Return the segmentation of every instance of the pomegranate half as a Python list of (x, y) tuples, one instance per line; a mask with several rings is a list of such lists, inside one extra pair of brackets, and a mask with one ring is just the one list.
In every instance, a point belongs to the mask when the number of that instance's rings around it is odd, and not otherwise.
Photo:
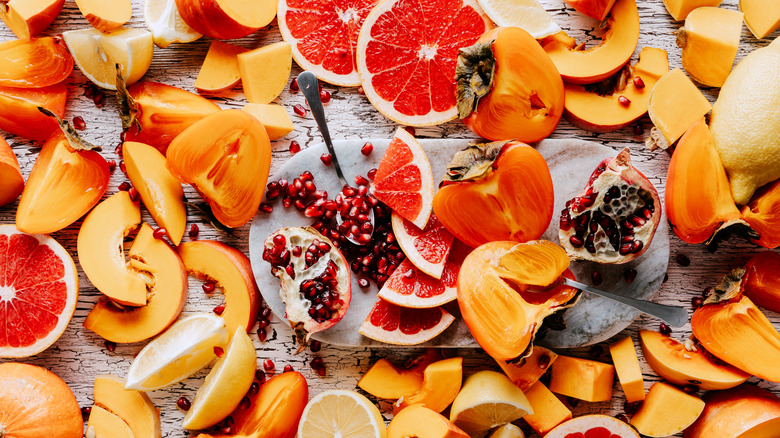
[(305, 349), (312, 334), (330, 328), (342, 319), (348, 308), (351, 300), (351, 275), (348, 264), (344, 256), (330, 240), (311, 227), (286, 227), (276, 231), (265, 240), (264, 246), (263, 259), (271, 264), (271, 273), (280, 279), (281, 287), (280, 294), (282, 302), (286, 304), (286, 317), (294, 331), (299, 345), (298, 354)]
[(650, 181), (632, 165), (629, 148), (625, 148), (616, 157), (603, 160), (592, 174), (583, 193), (566, 202), (566, 208), (562, 211), (559, 226), (559, 238), (561, 244), (573, 260), (583, 259), (603, 263), (617, 264), (629, 262), (640, 256), (649, 246), (661, 219), (661, 204), (657, 191)]

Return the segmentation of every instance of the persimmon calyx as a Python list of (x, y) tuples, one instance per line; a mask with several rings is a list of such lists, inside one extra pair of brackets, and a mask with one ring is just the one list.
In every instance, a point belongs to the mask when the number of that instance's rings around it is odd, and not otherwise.
[(740, 298), (742, 294), (742, 280), (746, 272), (745, 268), (736, 268), (731, 271), (722, 278), (712, 290), (705, 300), (703, 304), (716, 304)]
[(203, 202), (199, 202), (197, 203), (185, 201), (185, 205), (187, 205), (202, 213), (213, 227), (218, 230), (226, 233), (231, 236), (234, 236), (235, 229), (227, 226), (218, 220), (215, 216), (211, 208), (207, 203)]
[(459, 118), (464, 119), (477, 109), (480, 99), (488, 94), (491, 90), (495, 71), (495, 59), (492, 47), (494, 40), (485, 42), (477, 43), (469, 47), (461, 48), (456, 67), (456, 89), (458, 113)]
[(135, 99), (130, 95), (126, 85), (126, 82), (122, 74), (121, 65), (116, 62), (115, 67), (117, 71), (116, 88), (116, 92), (122, 125), (123, 132), (128, 131), (134, 124), (140, 134), (142, 128), (141, 124), (137, 117), (139, 112), (138, 105)]
[(477, 144), (472, 142), (466, 148), (455, 153), (451, 162), (447, 167), (447, 170), (440, 185), (445, 185), (451, 182), (458, 182), (474, 180), (486, 176), (487, 172), (491, 169), (493, 164), (500, 154), (504, 146), (511, 141), (511, 140)]
[(62, 119), (57, 115), (45, 107), (41, 106), (37, 107), (39, 111), (47, 116), (55, 118), (61, 130), (64, 134), (68, 142), (70, 149), (74, 151), (102, 151), (102, 147), (93, 144), (81, 138), (76, 129), (67, 121)]

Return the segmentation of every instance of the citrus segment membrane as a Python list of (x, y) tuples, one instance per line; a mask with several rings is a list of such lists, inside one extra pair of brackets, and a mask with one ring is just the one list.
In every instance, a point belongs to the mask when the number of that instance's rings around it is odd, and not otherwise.
[(396, 213), (392, 213), (392, 225), (394, 234), (403, 252), (414, 266), (425, 273), (437, 279), (441, 278), (444, 266), (453, 244), (454, 237), (444, 226), (432, 212), (425, 227), (421, 229), (409, 221), (401, 217)]
[(454, 317), (448, 312), (440, 307), (425, 309), (417, 309), (401, 307), (379, 298), (359, 330), (361, 334), (377, 341), (399, 345), (413, 345), (425, 342), (440, 334), (454, 321)]

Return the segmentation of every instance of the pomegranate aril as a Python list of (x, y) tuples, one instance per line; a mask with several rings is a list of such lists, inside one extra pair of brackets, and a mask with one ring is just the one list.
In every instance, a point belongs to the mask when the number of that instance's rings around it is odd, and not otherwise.
[(181, 396), (177, 401), (177, 404), (176, 402), (178, 408), (184, 411), (188, 411), (191, 407), (191, 403), (185, 396)]
[(618, 419), (618, 420), (628, 424), (630, 420), (629, 419), (626, 415), (621, 413), (621, 414), (616, 415), (615, 418)]
[(630, 105), (631, 101), (627, 98), (626, 97), (621, 95), (620, 97), (619, 95), (618, 101), (622, 106), (627, 107)]
[(266, 380), (266, 375), (264, 371), (260, 369), (257, 369), (255, 373), (255, 380), (257, 380), (258, 386), (258, 391), (259, 389), (259, 385), (263, 384)]
[(357, 90), (358, 94), (363, 95), (365, 94), (365, 92), (362, 86), (359, 86)]
[(85, 130), (86, 128), (86, 124), (84, 120), (81, 116), (74, 116), (72, 122), (73, 120), (73, 125), (75, 129), (80, 130)]
[(582, 247), (583, 246), (585, 242), (584, 241), (581, 237), (575, 236), (571, 236), (569, 240), (572, 246), (576, 248)]
[(314, 340), (310, 342), (309, 346), (311, 351), (317, 353), (315, 352), (319, 352), (321, 349), (321, 342), (319, 341)]
[(205, 293), (209, 294), (213, 292), (215, 288), (215, 283), (213, 282), (207, 282), (202, 284), (202, 289)]
[(310, 365), (312, 369), (316, 370), (324, 366), (324, 362), (322, 358), (320, 357), (316, 357), (311, 361)]
[(273, 361), (269, 359), (266, 359), (263, 363), (263, 369), (267, 372), (273, 371), (275, 369), (275, 365)]
[(131, 188), (132, 187), (130, 183), (126, 181), (119, 184), (118, 189), (121, 191), (129, 191)]
[(199, 226), (196, 224), (191, 224), (190, 230), (189, 230), (188, 234), (190, 238), (195, 239), (198, 237), (199, 233)]
[(373, 168), (369, 170), (366, 175), (368, 179), (373, 180), (374, 180), (375, 176), (376, 176), (377, 170), (376, 168)]
[(158, 228), (154, 230), (153, 235), (154, 238), (160, 240), (158, 239), (163, 239), (167, 234), (167, 230), (164, 228)]
[(300, 153), (301, 148), (300, 144), (297, 141), (293, 140), (292, 140), (289, 146), (289, 152), (292, 154), (297, 154), (299, 151)]
[(283, 371), (284, 373), (288, 372), (292, 372), (293, 371), (293, 367), (290, 365), (288, 364), (284, 366)]
[(624, 274), (624, 279), (626, 283), (631, 284), (633, 282), (637, 275), (637, 271), (634, 269), (628, 269)]
[(122, 159), (119, 163), (119, 167), (121, 172), (125, 174), (127, 174), (125, 162)]
[(289, 87), (290, 91), (294, 93), (296, 93), (301, 90), (300, 89), (299, 86), (297, 82), (297, 77), (293, 79)]
[(302, 105), (301, 104), (297, 104), (293, 106), (294, 113), (301, 117), (305, 117), (307, 113), (307, 109)]
[(602, 275), (597, 271), (593, 271), (591, 275), (591, 283), (595, 286), (597, 286), (601, 284), (603, 280)]
[(331, 99), (331, 94), (327, 91), (323, 89), (319, 92), (321, 103), (325, 104), (329, 103)]
[(129, 196), (132, 201), (135, 202), (139, 201), (140, 197), (140, 195), (138, 191), (135, 187), (131, 187), (128, 191)]
[(693, 310), (697, 309), (703, 305), (704, 300), (702, 297), (696, 296), (691, 299), (691, 306)]
[(543, 355), (539, 357), (538, 363), (538, 367), (541, 369), (545, 369), (549, 366), (551, 357), (547, 355)]
[(221, 358), (222, 357), (224, 353), (224, 349), (223, 348), (218, 346), (214, 346), (213, 349), (214, 354), (219, 358)]
[(81, 413), (82, 417), (86, 420), (90, 416), (92, 408), (93, 407), (85, 407), (81, 408)]
[(676, 262), (681, 266), (685, 267), (690, 265), (690, 260), (686, 255), (682, 254), (677, 254), (675, 257)]
[(269, 204), (265, 203), (261, 203), (259, 207), (262, 212), (269, 214), (273, 212), (273, 206)]
[(115, 160), (111, 159), (112, 160), (107, 160), (108, 168), (109, 168), (109, 172), (112, 173), (115, 171), (117, 165)]
[(271, 322), (267, 319), (262, 319), (258, 320), (258, 329), (263, 329), (267, 327), (270, 323)]
[(644, 133), (644, 129), (641, 123), (642, 122), (638, 123), (634, 126), (633, 131), (634, 135), (638, 136), (642, 136)]
[(250, 408), (251, 406), (251, 402), (249, 398), (245, 396), (246, 397), (243, 397), (239, 405), (239, 408), (243, 410), (246, 410)]
[(329, 166), (332, 164), (333, 160), (333, 158), (331, 154), (327, 153), (320, 155), (320, 159), (323, 164), (327, 166)]
[(106, 340), (104, 343), (104, 344), (106, 348), (109, 352), (114, 352), (116, 348), (117, 344), (116, 343), (112, 341)]
[[(117, 155), (122, 156), (123, 152), (123, 150), (122, 143), (115, 148), (115, 149), (114, 153)], [(123, 132), (122, 136), (124, 134)]]
[(292, 198), (288, 195), (285, 195), (282, 200), (282, 203), (285, 208), (288, 208), (292, 206), (293, 202)]
[(215, 307), (213, 310), (214, 313), (221, 316), (223, 313), (225, 309), (225, 304), (223, 303)]
[(366, 156), (370, 155), (373, 151), (373, 144), (369, 142), (367, 142), (362, 146), (361, 151), (361, 153), (365, 156)]
[(659, 326), (659, 333), (660, 333), (665, 336), (670, 336), (672, 332), (671, 327), (664, 323), (660, 323)]
[[(361, 175), (357, 175), (354, 180), (356, 185), (359, 186), (365, 186), (369, 184), (369, 180), (365, 177)], [(366, 192), (361, 193), (360, 191), (360, 187), (358, 187), (358, 194), (361, 195), (365, 195)]]
[(258, 331), (258, 338), (260, 342), (265, 342), (267, 339), (267, 333), (265, 329), (263, 328), (259, 328)]
[(692, 384), (687, 384), (682, 387), (682, 390), (687, 394), (694, 394), (698, 392), (700, 388), (696, 385)]
[(633, 79), (634, 86), (638, 89), (643, 89), (645, 86), (645, 84), (641, 77), (637, 76), (636, 75)]

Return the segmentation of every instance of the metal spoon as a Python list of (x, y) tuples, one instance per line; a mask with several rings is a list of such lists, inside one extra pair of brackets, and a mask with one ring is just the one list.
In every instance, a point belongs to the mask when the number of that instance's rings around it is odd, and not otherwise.
[(667, 323), (672, 327), (683, 327), (688, 321), (688, 313), (685, 308), (677, 306), (665, 305), (639, 299), (628, 297), (597, 289), (579, 282), (566, 278), (562, 276), (557, 283), (542, 289), (537, 290), (529, 289), (530, 291), (541, 292), (546, 291), (559, 284), (564, 284), (568, 286), (614, 300), (629, 306), (643, 313), (657, 318)]
[[(349, 185), (340, 166), (329, 132), (322, 103), (320, 99), (318, 83), (316, 75), (309, 71), (305, 71), (298, 75), (297, 80), (299, 88), (308, 102), (309, 107), (321, 133), (327, 148), (333, 160), (333, 165), (335, 169), (342, 186)], [(372, 233), (375, 226), (375, 219), (373, 209), (368, 211), (369, 220), (372, 226)], [(347, 239), (357, 245), (361, 246), (362, 244), (349, 235), (344, 234)], [(336, 221), (340, 226), (344, 221), (340, 212), (336, 216)]]

